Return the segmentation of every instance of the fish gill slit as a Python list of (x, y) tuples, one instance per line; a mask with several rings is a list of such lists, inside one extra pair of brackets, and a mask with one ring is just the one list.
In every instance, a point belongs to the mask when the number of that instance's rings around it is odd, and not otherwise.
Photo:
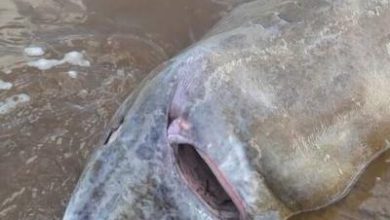
[(115, 135), (116, 131), (117, 133), (119, 129), (120, 128), (124, 121), (125, 117), (122, 117), (117, 124), (118, 125), (114, 127), (109, 130), (108, 134), (103, 143), (103, 145), (107, 145), (109, 143), (113, 141), (111, 140)]
[[(191, 141), (184, 143), (175, 141), (170, 143), (173, 150), (175, 164), (180, 176), (184, 183), (208, 209), (212, 213), (219, 219), (226, 220), (232, 220), (243, 219), (243, 210), (238, 208), (240, 207), (228, 193), (229, 189), (225, 189), (211, 168), (212, 165), (208, 164), (194, 143), (188, 143)], [(167, 116), (167, 131), (176, 119), (182, 118), (186, 114), (180, 105), (174, 104), (176, 102), (172, 100)]]
[(194, 194), (209, 208), (211, 212), (215, 214), (220, 219), (240, 219), (240, 215), (239, 210), (229, 195), (205, 160), (204, 160), (195, 147), (189, 144), (177, 144), (173, 145), (177, 166), (184, 181)]

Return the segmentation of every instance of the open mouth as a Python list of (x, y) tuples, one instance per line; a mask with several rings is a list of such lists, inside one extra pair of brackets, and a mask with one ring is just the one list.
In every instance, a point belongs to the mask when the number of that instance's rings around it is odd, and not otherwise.
[(179, 171), (184, 180), (191, 189), (210, 210), (211, 212), (215, 214), (218, 219), (240, 219), (240, 215), (239, 210), (230, 196), (226, 189), (226, 184), (220, 182), (212, 170), (212, 169), (198, 151), (193, 146), (186, 144), (173, 145)]

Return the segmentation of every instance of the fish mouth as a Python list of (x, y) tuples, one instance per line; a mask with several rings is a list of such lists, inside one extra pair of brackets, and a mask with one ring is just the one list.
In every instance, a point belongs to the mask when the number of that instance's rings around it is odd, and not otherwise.
[(173, 147), (177, 167), (181, 176), (185, 183), (191, 190), (202, 202), (206, 206), (210, 212), (214, 214), (217, 219), (243, 219), (242, 214), (243, 208), (241, 200), (230, 184), (226, 180), (213, 162), (195, 147), (189, 144), (174, 144)]

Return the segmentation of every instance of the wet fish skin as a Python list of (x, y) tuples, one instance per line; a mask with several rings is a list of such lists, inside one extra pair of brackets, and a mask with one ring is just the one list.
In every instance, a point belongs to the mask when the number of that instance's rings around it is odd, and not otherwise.
[(137, 94), (127, 100), (117, 115), (120, 119), (107, 143), (92, 156), (69, 204), (64, 219), (218, 219), (186, 185), (179, 174), (171, 145), (180, 144), (191, 144), (214, 164), (216, 172), (220, 172), (231, 187), (241, 204), (241, 219), (285, 219), (294, 214), (326, 206), (344, 197), (369, 163), (388, 148), (384, 131), (390, 118), (387, 86), (390, 82), (390, 55), (388, 50), (390, 29), (386, 24), (390, 16), (389, 7), (383, 4), (377, 14), (371, 14), (371, 6), (375, 1), (352, 0), (338, 1), (315, 0), (287, 1), (255, 1), (238, 7), (216, 25), (202, 40), (155, 71), (155, 76), (146, 80)]

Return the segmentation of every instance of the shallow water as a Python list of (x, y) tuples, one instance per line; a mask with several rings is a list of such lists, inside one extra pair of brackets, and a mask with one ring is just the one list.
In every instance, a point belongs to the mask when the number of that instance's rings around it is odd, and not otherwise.
[[(105, 126), (118, 106), (146, 75), (149, 71), (198, 39), (222, 16), (232, 7), (234, 1), (186, 0), (166, 0), (162, 1), (126, 0), (107, 1), (102, 0), (35, 0), (1, 0), (0, 5), (0, 177), (0, 219), (60, 219), (70, 195), (90, 153), (97, 144)], [(293, 219), (379, 219), (384, 216), (390, 217), (390, 154), (386, 154), (372, 164), (349, 196), (340, 202), (323, 210), (295, 217)]]

